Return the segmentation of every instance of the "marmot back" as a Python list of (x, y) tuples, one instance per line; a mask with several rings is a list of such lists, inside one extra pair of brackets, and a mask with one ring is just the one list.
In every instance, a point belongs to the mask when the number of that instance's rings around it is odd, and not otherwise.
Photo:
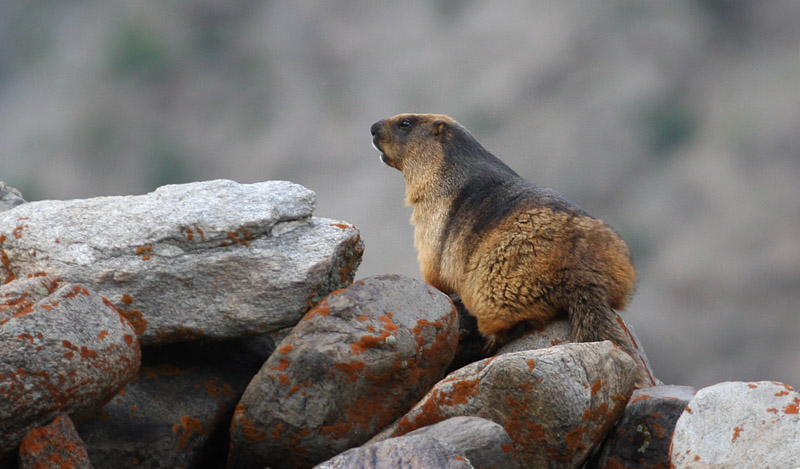
[(406, 183), (406, 204), (413, 207), (414, 241), (422, 274), (427, 282), (446, 293), (459, 293), (467, 310), (477, 318), (478, 328), (491, 345), (502, 341), (513, 326), (524, 321), (540, 327), (561, 314), (567, 314), (572, 327), (571, 340), (579, 341), (611, 340), (633, 355), (633, 346), (618, 322), (614, 311), (625, 307), (634, 289), (636, 276), (628, 247), (615, 231), (602, 221), (591, 216), (554, 191), (527, 182), (480, 145), (468, 131), (448, 116), (431, 114), (401, 114), (375, 123), (371, 128), (373, 143), (380, 152), (382, 161), (402, 172)]

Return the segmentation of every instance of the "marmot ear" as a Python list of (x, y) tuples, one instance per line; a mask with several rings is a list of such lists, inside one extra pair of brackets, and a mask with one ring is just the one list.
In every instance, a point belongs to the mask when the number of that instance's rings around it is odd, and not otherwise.
[(441, 139), (446, 136), (449, 129), (449, 125), (446, 121), (442, 120), (438, 120), (433, 123), (432, 128), (432, 132), (434, 136)]

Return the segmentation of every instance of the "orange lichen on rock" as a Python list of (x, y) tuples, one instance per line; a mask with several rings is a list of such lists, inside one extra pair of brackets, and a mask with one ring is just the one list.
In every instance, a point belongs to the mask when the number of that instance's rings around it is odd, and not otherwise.
[(355, 381), (358, 377), (358, 373), (363, 372), (366, 366), (363, 361), (354, 360), (347, 363), (335, 363), (334, 366), (336, 369), (344, 373), (345, 376), (351, 381)]
[(178, 341), (189, 341), (196, 340), (202, 337), (204, 333), (203, 328), (197, 328), (187, 327), (180, 325), (176, 329), (168, 330), (160, 329), (156, 330), (156, 334), (155, 343), (166, 343)]
[(227, 235), (229, 241), (222, 241), (219, 245), (223, 247), (228, 246), (235, 244), (240, 244), (244, 246), (249, 246), (249, 242), (253, 239), (253, 237), (249, 229), (243, 227), (239, 227), (236, 231), (228, 232)]
[(792, 403), (786, 406), (784, 410), (785, 414), (798, 414), (800, 411), (800, 399), (796, 398), (794, 398)]
[[(479, 388), (480, 378), (470, 380), (452, 379), (446, 379), (441, 382), (442, 387), (433, 389), (425, 399), (420, 410), (411, 416), (407, 415), (400, 420), (392, 436), (400, 436), (414, 430), (440, 422), (447, 418), (447, 413), (440, 410), (444, 408), (468, 403), (470, 397), (477, 396), (480, 392)], [(448, 381), (452, 383), (448, 391), (442, 389)]]
[(150, 245), (139, 246), (135, 251), (136, 255), (142, 256), (142, 260), (148, 260), (151, 258), (152, 250), (152, 246)]
[[(305, 321), (310, 319), (317, 315), (324, 316), (328, 316), (331, 310), (326, 297), (317, 304), (312, 306), (302, 319)], [(338, 290), (331, 293), (331, 295), (335, 294), (341, 290)]]
[[(0, 263), (6, 271), (6, 276), (3, 283), (5, 284), (9, 283), (17, 278), (14, 272), (11, 267), (10, 259), (4, 250), (0, 248)], [(2, 245), (2, 241), (0, 241), (0, 245)], [(3, 234), (3, 241), (5, 238)]]
[(86, 467), (89, 463), (88, 455), (70, 419), (65, 415), (60, 415), (49, 425), (35, 429), (29, 432), (20, 444), (19, 451), (20, 467), (45, 468), (71, 468)]
[(130, 310), (118, 309), (119, 313), (130, 323), (133, 328), (134, 332), (138, 335), (143, 334), (147, 328), (147, 322), (140, 310)]
[(254, 425), (254, 422), (245, 416), (246, 411), (245, 406), (240, 402), (235, 408), (233, 420), (234, 424), (241, 428), (242, 432), (247, 440), (248, 443), (255, 444), (265, 439), (267, 436), (266, 430), (260, 429)]
[(13, 236), (17, 239), (19, 239), (22, 237), (22, 233), (23, 229), (28, 227), (28, 225), (20, 225), (15, 228), (12, 232)]
[(223, 396), (225, 397), (234, 398), (238, 395), (230, 384), (226, 383), (220, 384), (222, 385), (217, 384), (219, 377), (214, 378), (204, 382), (203, 385), (205, 388), (208, 396), (214, 398)]
[(591, 387), (591, 393), (593, 396), (595, 395), (601, 390), (602, 386), (602, 379), (598, 378), (593, 384)]
[(199, 418), (188, 416), (182, 416), (180, 424), (173, 425), (172, 430), (178, 437), (178, 449), (185, 449), (189, 440), (192, 435), (201, 435), (204, 433), (202, 423)]
[(382, 331), (380, 335), (376, 336), (364, 335), (356, 342), (350, 345), (351, 349), (358, 355), (367, 351), (368, 350), (385, 344), (387, 339), (391, 334), (386, 331)]

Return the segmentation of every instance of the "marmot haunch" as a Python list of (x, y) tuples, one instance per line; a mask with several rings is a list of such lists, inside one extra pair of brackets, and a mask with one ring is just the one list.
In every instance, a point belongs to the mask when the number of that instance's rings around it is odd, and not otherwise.
[(466, 309), (477, 318), (479, 332), (486, 337), (490, 347), (503, 340), (512, 327), (525, 320), (538, 328), (563, 313), (567, 315), (572, 328), (571, 340), (579, 342), (611, 340), (635, 357), (632, 344), (618, 322), (614, 310), (623, 310), (634, 289), (636, 274), (628, 247), (615, 231), (602, 221), (591, 216), (554, 191), (528, 182), (479, 144), (465, 128), (446, 115), (426, 114), (400, 114), (372, 124), (373, 145), (380, 151), (383, 163), (402, 171), (406, 185), (405, 203), (413, 207), (411, 219), (421, 272), (426, 282), (446, 293), (460, 295)]

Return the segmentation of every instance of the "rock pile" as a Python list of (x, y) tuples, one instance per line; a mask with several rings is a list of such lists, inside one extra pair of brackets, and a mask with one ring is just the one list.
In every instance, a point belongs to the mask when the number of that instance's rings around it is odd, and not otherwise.
[(0, 260), (0, 467), (31, 466), (188, 468), (515, 467), (794, 467), (800, 465), (800, 396), (781, 383), (725, 383), (701, 390), (662, 385), (652, 377), (653, 387), (634, 390), (637, 368), (652, 372), (643, 351), (631, 358), (609, 342), (570, 344), (567, 322), (557, 321), (540, 330), (526, 332), (492, 356), (486, 356), (472, 320), (457, 300), (413, 279), (388, 274), (352, 282), (364, 248), (357, 230), (349, 223), (313, 217), (314, 193), (298, 185), (274, 181), (244, 186), (227, 180), (161, 187), (150, 195), (26, 203), (15, 190), (0, 183)]

